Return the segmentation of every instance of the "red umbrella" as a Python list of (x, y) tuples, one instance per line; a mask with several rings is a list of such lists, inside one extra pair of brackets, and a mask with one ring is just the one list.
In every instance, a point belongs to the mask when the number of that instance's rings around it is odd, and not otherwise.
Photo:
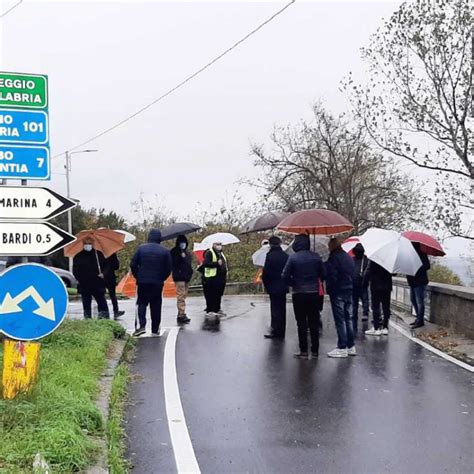
[(295, 234), (306, 234), (335, 235), (350, 231), (355, 227), (344, 217), (334, 211), (322, 209), (311, 209), (296, 212), (287, 217), (278, 225), (278, 229), (287, 232)]
[(422, 232), (412, 231), (407, 231), (402, 233), (403, 236), (412, 242), (420, 243), (420, 250), (424, 253), (428, 255), (437, 256), (445, 256), (446, 254), (441, 245), (438, 241), (429, 235)]
[(354, 256), (353, 252), (352, 252), (355, 246), (360, 243), (360, 240), (358, 236), (352, 236), (345, 240), (342, 244), (342, 246), (343, 250), (347, 252), (350, 256)]

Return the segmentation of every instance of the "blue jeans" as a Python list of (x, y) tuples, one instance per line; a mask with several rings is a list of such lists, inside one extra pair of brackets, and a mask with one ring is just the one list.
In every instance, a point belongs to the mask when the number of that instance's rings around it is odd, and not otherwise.
[(338, 337), (338, 348), (341, 349), (350, 348), (354, 346), (354, 336), (352, 318), (352, 291), (345, 291), (340, 293), (330, 296), (331, 305), (337, 333)]
[(410, 287), (410, 296), (412, 305), (415, 310), (416, 316), (416, 321), (424, 324), (425, 304), (425, 298), (426, 286), (420, 286), (418, 287)]

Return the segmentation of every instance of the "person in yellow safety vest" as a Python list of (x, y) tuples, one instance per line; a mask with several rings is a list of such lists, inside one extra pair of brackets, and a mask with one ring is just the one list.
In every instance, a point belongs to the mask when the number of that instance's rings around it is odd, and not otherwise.
[(209, 250), (204, 254), (203, 271), (203, 289), (206, 302), (206, 312), (208, 317), (215, 318), (225, 315), (222, 311), (221, 306), (221, 302), (224, 292), (226, 284), (228, 267), (226, 258), (222, 251), (222, 242), (215, 242)]

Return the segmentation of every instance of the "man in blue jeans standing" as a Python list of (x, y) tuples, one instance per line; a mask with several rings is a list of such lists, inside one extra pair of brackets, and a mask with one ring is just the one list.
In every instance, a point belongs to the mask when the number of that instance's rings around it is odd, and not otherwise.
[(419, 328), (424, 326), (425, 298), (426, 288), (429, 282), (427, 271), (430, 269), (430, 263), (427, 255), (422, 252), (418, 243), (413, 243), (413, 246), (417, 252), (422, 262), (422, 265), (417, 272), (415, 276), (407, 276), (407, 281), (410, 287), (411, 302), (416, 314), (416, 320), (410, 324), (413, 329)]
[(326, 264), (326, 288), (328, 295), (329, 293), (338, 339), (337, 347), (328, 353), (328, 357), (339, 358), (347, 358), (349, 355), (356, 356), (356, 350), (354, 343), (354, 337), (352, 315), (352, 298), (354, 267), (353, 259), (341, 248), (341, 244), (336, 238), (332, 238), (329, 243), (330, 256)]

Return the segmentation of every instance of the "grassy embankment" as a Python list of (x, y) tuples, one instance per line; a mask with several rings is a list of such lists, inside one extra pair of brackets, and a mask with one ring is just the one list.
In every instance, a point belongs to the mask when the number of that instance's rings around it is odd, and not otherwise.
[[(32, 393), (10, 401), (0, 400), (0, 472), (31, 472), (35, 454), (40, 453), (53, 471), (62, 473), (79, 471), (92, 464), (96, 458), (99, 449), (96, 439), (104, 435), (106, 428), (104, 421), (94, 402), (98, 392), (98, 381), (106, 365), (108, 347), (114, 338), (124, 337), (124, 330), (120, 325), (112, 321), (67, 321), (53, 334), (42, 341), (40, 375), (38, 383)], [(120, 406), (120, 401), (125, 392), (127, 374), (125, 366), (121, 366), (114, 382), (114, 398), (119, 401), (114, 404)], [(114, 428), (115, 436), (121, 432)], [(109, 421), (108, 432), (112, 425)], [(120, 439), (115, 445), (120, 446)]]

